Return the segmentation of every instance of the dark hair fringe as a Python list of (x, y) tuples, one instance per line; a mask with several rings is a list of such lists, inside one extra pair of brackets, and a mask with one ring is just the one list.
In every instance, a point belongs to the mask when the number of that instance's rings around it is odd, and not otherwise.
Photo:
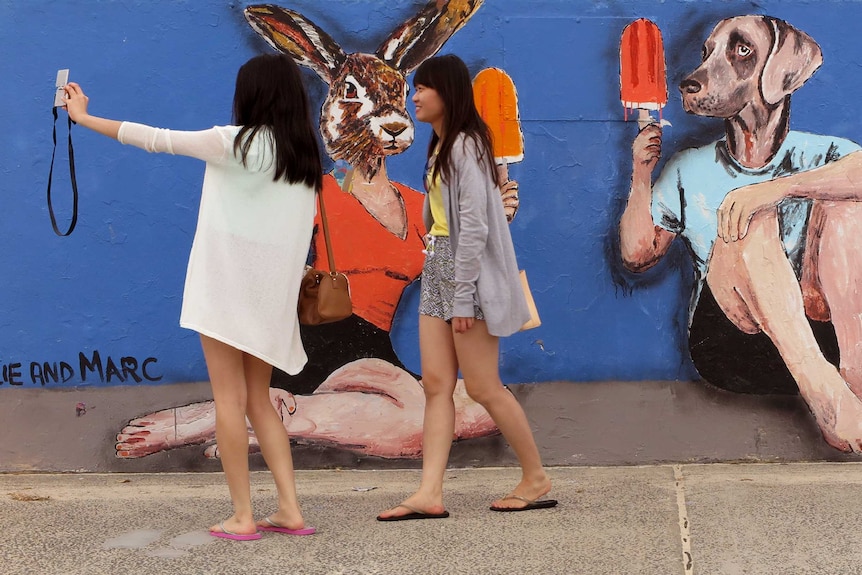
[(247, 167), (247, 157), (254, 139), (263, 128), (274, 147), (275, 165), (273, 181), (284, 180), (291, 183), (304, 183), (319, 192), (322, 188), (323, 176), (320, 151), (315, 130), (311, 121), (308, 100), (299, 69), (291, 57), (283, 54), (263, 54), (250, 59), (238, 70), (233, 106), (233, 122), (241, 128), (234, 140), (233, 150), (241, 159), (243, 166)]
[[(445, 113), (444, 136), (432, 172), (432, 177), (440, 176), (442, 180), (448, 183), (452, 172), (451, 151), (455, 140), (460, 133), (473, 139), (479, 151), (479, 160), (485, 162), (495, 185), (500, 186), (499, 176), (494, 159), (491, 131), (479, 114), (475, 106), (470, 76), (466, 64), (456, 55), (449, 54), (428, 59), (420, 65), (415, 74), (413, 82), (415, 86), (421, 85), (435, 90), (443, 101)], [(437, 134), (433, 132), (426, 157), (431, 157), (440, 140)]]

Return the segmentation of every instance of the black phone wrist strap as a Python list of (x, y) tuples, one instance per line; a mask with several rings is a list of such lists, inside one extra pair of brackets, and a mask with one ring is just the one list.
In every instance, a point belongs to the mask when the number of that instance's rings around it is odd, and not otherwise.
[(54, 148), (53, 148), (47, 188), (47, 202), (52, 225), (55, 233), (59, 236), (66, 236), (70, 235), (76, 226), (78, 214), (78, 194), (75, 171), (74, 156), (71, 131), (72, 123), (71, 117), (68, 118), (68, 126), (69, 130), (68, 139), (68, 150), (71, 184), (73, 195), (73, 211), (72, 218), (67, 231), (65, 233), (61, 232), (57, 224), (52, 203), (51, 189), (54, 163), (56, 152), (57, 141), (56, 126), (58, 118), (57, 108), (53, 107), (53, 114), (54, 122), (52, 135)]

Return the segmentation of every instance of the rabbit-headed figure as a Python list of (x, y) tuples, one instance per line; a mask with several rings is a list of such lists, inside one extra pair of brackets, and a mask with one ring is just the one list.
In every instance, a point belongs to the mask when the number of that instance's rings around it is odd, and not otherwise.
[[(245, 16), (253, 28), (277, 50), (291, 55), (299, 64), (312, 68), (330, 87), (320, 118), (321, 135), (331, 158), (350, 163), (349, 175), (342, 184), (332, 175), (325, 175), (323, 190), (337, 268), (348, 273), (355, 316), (332, 324), (302, 327), (302, 340), (310, 361), (299, 375), (291, 376), (274, 370), (270, 394), (275, 407), (292, 438), (306, 443), (341, 446), (359, 453), (389, 458), (420, 457), (424, 398), (414, 376), (405, 370), (393, 349), (389, 334), (397, 305), (406, 286), (418, 278), (422, 270), (424, 225), (422, 219), (423, 194), (387, 178), (385, 159), (410, 147), (415, 132), (406, 107), (407, 89), (406, 76), (437, 51), (478, 9), (483, 0), (431, 0), (418, 14), (398, 27), (374, 54), (346, 54), (329, 35), (298, 13), (269, 4), (246, 7)], [(213, 443), (216, 419), (211, 401), (154, 412), (132, 421), (117, 437), (117, 457), (138, 457), (190, 444)], [(455, 436), (462, 440), (498, 433), (488, 413), (467, 394), (462, 379), (455, 386)], [(328, 269), (321, 235), (314, 234), (315, 268)], [(206, 455), (217, 455), (212, 445)], [(252, 436), (252, 450), (258, 449)]]
[[(314, 23), (293, 10), (269, 4), (248, 6), (243, 13), (253, 29), (277, 50), (292, 56), (298, 63), (314, 70), (330, 88), (321, 109), (319, 127), (325, 147), (332, 160), (349, 164), (349, 170), (338, 170), (324, 177), (323, 195), (326, 205), (336, 265), (349, 276), (354, 314), (351, 318), (325, 326), (303, 326), (303, 340), (310, 360), (298, 377), (275, 372), (272, 385), (298, 393), (311, 393), (334, 371), (360, 358), (382, 358), (400, 370), (406, 369), (395, 354), (389, 334), (398, 304), (406, 287), (421, 275), (425, 232), (422, 214), (424, 194), (388, 179), (385, 157), (405, 151), (413, 143), (414, 127), (407, 109), (408, 86), (406, 77), (426, 59), (434, 55), (453, 34), (466, 23), (481, 5), (483, 0), (430, 0), (419, 13), (398, 26), (373, 53), (345, 53), (336, 41)], [(322, 234), (316, 233), (313, 241), (314, 267), (328, 270)]]

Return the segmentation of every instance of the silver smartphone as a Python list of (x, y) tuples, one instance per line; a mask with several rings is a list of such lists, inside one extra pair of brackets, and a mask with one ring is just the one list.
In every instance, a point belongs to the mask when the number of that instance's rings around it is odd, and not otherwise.
[(55, 85), (56, 87), (54, 101), (54, 107), (61, 107), (65, 105), (64, 97), (65, 95), (64, 86), (68, 83), (69, 73), (69, 69), (58, 70)]

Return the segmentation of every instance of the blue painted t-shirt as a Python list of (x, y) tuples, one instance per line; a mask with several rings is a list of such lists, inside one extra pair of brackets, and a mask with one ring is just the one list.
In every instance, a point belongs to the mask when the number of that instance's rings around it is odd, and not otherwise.
[[(652, 215), (655, 224), (683, 237), (692, 253), (696, 269), (697, 281), (690, 305), (690, 320), (693, 314), (708, 268), (708, 258), (717, 237), (717, 211), (726, 194), (737, 188), (816, 168), (861, 149), (855, 142), (840, 138), (790, 131), (770, 163), (759, 169), (749, 169), (739, 164), (729, 153), (724, 139), (702, 147), (684, 150), (671, 157), (653, 186)], [(779, 226), (784, 249), (794, 269), (799, 273), (805, 240), (805, 227), (810, 211), (811, 199), (788, 198), (779, 203)]]

